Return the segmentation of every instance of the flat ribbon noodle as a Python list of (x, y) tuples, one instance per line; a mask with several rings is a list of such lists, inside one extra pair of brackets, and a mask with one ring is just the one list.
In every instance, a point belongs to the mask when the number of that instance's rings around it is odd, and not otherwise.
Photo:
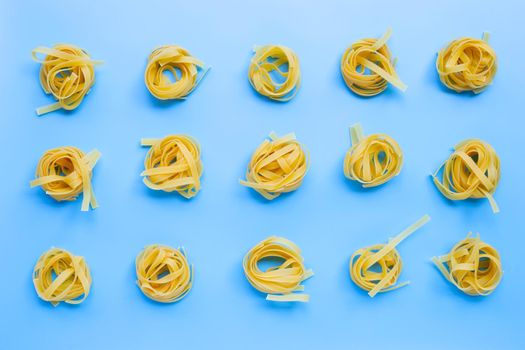
[[(254, 55), (251, 60), (248, 73), (248, 77), (251, 85), (258, 93), (273, 100), (284, 102), (291, 100), (296, 95), (301, 84), (301, 75), (298, 56), (292, 50), (284, 46), (274, 45), (267, 45), (263, 46), (254, 46)], [(278, 82), (272, 78), (271, 73), (275, 73), (285, 80), (282, 82)], [(284, 65), (288, 65), (288, 69), (284, 70)]]
[(158, 302), (165, 303), (172, 303), (180, 300), (186, 296), (192, 288), (193, 280), (193, 266), (189, 265), (184, 248), (175, 249), (164, 245), (153, 244), (146, 247), (139, 254), (136, 259), (136, 266), (137, 284), (143, 293), (149, 298)]
[(83, 257), (75, 256), (66, 250), (58, 248), (51, 248), (50, 250), (41, 255), (34, 268), (33, 275), (33, 283), (38, 296), (43, 300), (50, 302), (53, 306), (57, 306), (61, 301), (70, 304), (80, 304), (88, 297), (90, 290), (92, 281), (89, 268)]
[[(54, 48), (40, 47), (35, 48), (32, 52), (32, 56), (35, 61), (41, 64), (40, 72), (39, 76), (41, 85), (46, 94), (51, 94), (58, 102), (35, 109), (38, 116), (60, 109), (73, 110), (77, 108), (91, 89), (95, 82), (95, 75), (94, 66), (103, 62), (92, 60), (88, 53), (83, 49), (71, 44), (58, 44), (52, 47)], [(37, 58), (39, 53), (45, 55), (44, 59)]]
[(407, 285), (409, 281), (403, 282), (398, 284), (397, 282), (402, 270), (402, 261), (400, 256), (395, 247), (403, 240), (425, 224), (431, 219), (428, 215), (424, 215), (422, 218), (395, 237), (389, 240), (388, 244), (379, 244), (364, 248), (359, 249), (353, 253), (350, 259), (349, 267), (351, 280), (362, 289), (368, 291), (369, 297), (374, 297), (377, 293), (381, 293), (391, 291)]
[[(145, 72), (145, 83), (147, 88), (153, 96), (161, 100), (180, 99), (185, 99), (198, 85), (209, 70), (202, 61), (192, 56), (189, 51), (179, 46), (173, 45), (165, 45), (157, 48), (149, 55), (147, 66)], [(165, 73), (170, 72), (175, 81), (170, 80)]]
[(144, 162), (145, 169), (141, 175), (146, 186), (153, 190), (161, 190), (167, 192), (171, 192), (175, 191), (184, 197), (188, 199), (195, 196), (200, 190), (200, 180), (203, 170), (203, 166), (200, 157), (200, 147), (196, 140), (186, 135), (170, 135), (160, 139), (142, 139), (140, 143), (144, 146), (150, 146)]
[(358, 122), (350, 128), (352, 142), (352, 146), (346, 154), (344, 161), (344, 174), (348, 179), (360, 182), (364, 188), (378, 186), (388, 181), (399, 174), (401, 170), (403, 162), (403, 154), (397, 142), (392, 138), (385, 134), (373, 134), (365, 137), (361, 126)]
[(489, 37), (489, 33), (484, 33), (481, 40), (467, 37), (463, 37), (452, 41), (446, 47), (439, 51), (436, 61), (436, 67), (440, 80), (446, 87), (459, 93), (466, 91), (471, 91), (477, 94), (481, 92), (491, 84), (497, 72), (497, 57), (495, 52), (488, 43)]
[(296, 139), (293, 133), (280, 137), (272, 132), (269, 136), (270, 140), (265, 140), (256, 150), (252, 156), (246, 172), (246, 180), (239, 180), (242, 185), (253, 188), (265, 198), (271, 200), (281, 195), (282, 193), (294, 191), (300, 186), (307, 171), (309, 164), (308, 154), (304, 151), (303, 147)]
[[(258, 244), (247, 253), (243, 260), (243, 267), (245, 275), (251, 285), (260, 292), (267, 293), (266, 300), (281, 302), (309, 302), (309, 295), (295, 292), (301, 292), (305, 289), (301, 284), (303, 281), (313, 276), (313, 271), (305, 268), (303, 262), (301, 251), (297, 245), (289, 240), (281, 237), (271, 236)], [(264, 271), (259, 268), (258, 264), (261, 260), (270, 258), (282, 259), (282, 262), (279, 266), (271, 267)]]
[[(500, 160), (494, 149), (490, 144), (478, 139), (468, 139), (455, 146), (453, 153), (432, 176), (434, 183), (440, 192), (447, 198), (451, 200), (463, 200), (469, 198), (486, 198), (488, 199), (494, 213), (499, 213), (499, 208), (493, 196), (499, 182), (500, 176)], [(441, 183), (437, 176), (442, 168), (443, 170), (442, 179)]]
[(432, 258), (433, 262), (447, 280), (464, 293), (473, 296), (486, 296), (492, 293), (500, 283), (503, 273), (499, 254), (497, 250), (488, 244), (481, 241), (478, 233), (477, 237), (472, 237), (470, 232), (465, 239), (457, 243), (448, 254), (441, 256)]
[(39, 161), (35, 175), (36, 179), (30, 182), (30, 187), (40, 186), (50, 196), (58, 201), (72, 201), (76, 199), (81, 192), (83, 196), (81, 211), (88, 211), (90, 206), (93, 210), (98, 206), (91, 183), (92, 171), (101, 155), (98, 150), (93, 150), (85, 155), (80, 149), (70, 146), (66, 146), (53, 149), (46, 151)]
[(406, 91), (407, 87), (399, 78), (395, 70), (395, 60), (392, 59), (390, 50), (386, 44), (392, 33), (392, 29), (388, 29), (386, 33), (379, 39), (368, 38), (359, 40), (350, 46), (344, 53), (341, 60), (341, 72), (345, 82), (349, 89), (358, 95), (368, 97), (377, 95), (384, 91), (389, 83), (402, 91)]

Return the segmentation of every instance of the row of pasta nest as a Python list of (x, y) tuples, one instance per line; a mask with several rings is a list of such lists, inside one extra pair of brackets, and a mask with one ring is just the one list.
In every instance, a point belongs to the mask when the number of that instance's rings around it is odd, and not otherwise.
[[(38, 47), (33, 50), (33, 59), (41, 63), (40, 78), (41, 85), (46, 94), (51, 94), (57, 102), (36, 109), (39, 116), (60, 109), (72, 110), (78, 107), (95, 83), (95, 66), (103, 62), (91, 58), (86, 50), (70, 44), (57, 44), (51, 48)], [(481, 92), (491, 84), (497, 71), (497, 55), (488, 43), (489, 35), (484, 33), (482, 39), (463, 37), (452, 41), (437, 54), (436, 68), (442, 83), (447, 87), (457, 92), (471, 91), (475, 93)], [(380, 39), (366, 38), (353, 43), (343, 54), (340, 64), (341, 74), (350, 91), (362, 96), (374, 96), (380, 94), (390, 84), (404, 92), (407, 88), (395, 71), (396, 61), (386, 43), (393, 32), (389, 29)], [(194, 90), (205, 76), (209, 69), (202, 61), (192, 56), (188, 50), (176, 45), (165, 45), (157, 48), (149, 55), (144, 77), (146, 87), (153, 96), (161, 100), (184, 99)], [(301, 84), (301, 71), (298, 57), (290, 48), (280, 45), (254, 46), (254, 55), (249, 66), (248, 73), (249, 82), (258, 93), (270, 99), (283, 102), (288, 101), (296, 95)]]

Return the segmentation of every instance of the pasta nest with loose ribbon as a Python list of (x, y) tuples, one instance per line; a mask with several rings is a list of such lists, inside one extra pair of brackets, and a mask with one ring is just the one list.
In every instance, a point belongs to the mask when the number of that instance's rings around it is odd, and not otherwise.
[[(313, 276), (313, 271), (305, 268), (299, 247), (294, 243), (287, 239), (279, 237), (271, 236), (253, 247), (246, 255), (243, 260), (243, 267), (245, 275), (251, 285), (260, 292), (267, 293), (266, 300), (282, 302), (308, 302), (310, 297), (306, 294), (294, 293), (304, 291), (304, 286), (300, 285), (303, 281)], [(270, 267), (264, 271), (260, 269), (259, 263), (264, 260), (279, 260), (279, 266)]]
[[(46, 94), (52, 94), (57, 102), (37, 109), (36, 113), (40, 115), (54, 111), (62, 108), (66, 110), (73, 110), (78, 107), (95, 83), (95, 75), (94, 66), (103, 62), (93, 60), (85, 50), (70, 44), (57, 44), (53, 48), (41, 47), (35, 48), (32, 52), (33, 59), (37, 62), (41, 63), (40, 76), (40, 82), (42, 87)], [(45, 55), (44, 59), (37, 58), (39, 53)]]
[(88, 211), (90, 206), (94, 210), (98, 206), (91, 183), (93, 169), (101, 155), (98, 150), (93, 150), (86, 154), (76, 147), (67, 146), (53, 149), (46, 151), (40, 159), (36, 170), (35, 179), (30, 182), (31, 187), (41, 186), (45, 193), (58, 201), (71, 201), (76, 200), (79, 194), (83, 192), (83, 198), (81, 208), (82, 211)]
[(255, 90), (260, 94), (276, 101), (285, 102), (291, 100), (297, 93), (301, 83), (301, 75), (298, 56), (291, 49), (284, 46), (276, 45), (254, 46), (254, 55), (251, 60), (248, 73), (250, 83)]
[(392, 59), (390, 50), (386, 44), (392, 33), (391, 29), (388, 29), (386, 33), (379, 39), (369, 38), (360, 40), (351, 45), (344, 53), (341, 60), (341, 71), (345, 82), (349, 89), (358, 95), (367, 97), (377, 95), (384, 91), (389, 83), (393, 85), (402, 91), (406, 91), (407, 87), (400, 79), (395, 70), (395, 60)]
[[(499, 208), (493, 196), (500, 179), (500, 160), (494, 149), (490, 144), (478, 139), (468, 139), (455, 146), (453, 154), (436, 171), (432, 176), (434, 183), (440, 192), (447, 198), (451, 200), (463, 200), (469, 198), (486, 198), (488, 199), (494, 213), (499, 212)], [(441, 183), (438, 177), (438, 173), (443, 169)]]
[[(189, 95), (198, 85), (209, 70), (202, 61), (192, 56), (189, 51), (179, 46), (173, 45), (165, 45), (157, 48), (149, 55), (147, 66), (145, 72), (145, 83), (147, 88), (154, 97), (162, 100), (179, 99), (183, 99)], [(174, 79), (170, 79), (167, 74), (169, 71)]]
[(344, 174), (348, 179), (360, 182), (363, 187), (373, 187), (378, 186), (388, 181), (399, 174), (401, 170), (403, 162), (403, 154), (397, 142), (392, 138), (385, 134), (374, 134), (364, 137), (362, 126), (358, 123), (350, 128), (352, 142), (352, 146), (346, 154), (344, 161)]
[(188, 136), (182, 135), (171, 135), (161, 139), (142, 139), (141, 144), (144, 146), (150, 146), (144, 162), (145, 169), (141, 174), (143, 181), (148, 188), (155, 190), (161, 190), (167, 192), (171, 192), (175, 191), (186, 198), (190, 198), (196, 195), (200, 189), (200, 179), (203, 170), (203, 166), (200, 157), (200, 149), (199, 145), (195, 140)]
[(305, 152), (293, 133), (280, 137), (272, 132), (269, 136), (270, 139), (265, 140), (256, 150), (252, 156), (246, 172), (246, 180), (241, 180), (240, 183), (245, 186), (253, 188), (265, 198), (271, 200), (286, 192), (290, 192), (295, 190), (300, 186), (307, 171), (309, 162), (307, 153)]
[(388, 244), (379, 244), (364, 248), (359, 249), (353, 253), (350, 259), (349, 269), (351, 278), (354, 283), (362, 289), (368, 291), (369, 297), (374, 297), (377, 293), (381, 293), (391, 291), (407, 285), (409, 281), (398, 283), (397, 282), (402, 270), (402, 260), (398, 252), (395, 248), (398, 244), (430, 220), (429, 215), (424, 215), (422, 218), (395, 237), (389, 240)]
[(36, 291), (39, 297), (44, 300), (50, 302), (56, 307), (61, 301), (70, 304), (77, 304), (81, 303), (88, 297), (90, 290), (92, 281), (89, 268), (83, 257), (75, 256), (66, 250), (58, 248), (53, 248), (41, 255), (34, 268), (33, 277), (33, 283)]
[(471, 91), (476, 94), (481, 92), (491, 84), (497, 72), (497, 57), (495, 52), (488, 43), (489, 37), (488, 33), (484, 33), (481, 40), (472, 38), (464, 37), (454, 40), (448, 44), (448, 46), (439, 51), (436, 62), (436, 67), (441, 81), (446, 87), (459, 93), (466, 91)]
[(183, 248), (175, 249), (167, 246), (154, 244), (146, 247), (139, 254), (136, 259), (136, 267), (137, 283), (142, 292), (149, 298), (156, 301), (164, 303), (170, 303), (178, 301), (185, 297), (192, 288), (193, 280), (193, 266), (190, 266), (187, 260), (186, 253)]
[(490, 245), (481, 241), (479, 237), (471, 237), (470, 232), (466, 238), (455, 245), (452, 249), (449, 254), (438, 257), (433, 257), (432, 260), (443, 275), (449, 282), (453, 284), (464, 293), (473, 296), (486, 296), (492, 293), (500, 283), (503, 273), (499, 254), (497, 250)]

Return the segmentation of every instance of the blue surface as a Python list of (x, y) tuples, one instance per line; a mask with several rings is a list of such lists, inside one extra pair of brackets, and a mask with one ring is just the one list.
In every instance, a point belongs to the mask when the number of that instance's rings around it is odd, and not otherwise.
[[(1, 139), (2, 150), (0, 244), (0, 349), (61, 349), (152, 348), (159, 345), (183, 349), (225, 348), (232, 349), (308, 348), (475, 349), (523, 349), (524, 280), (522, 211), (524, 194), (522, 162), (516, 157), (523, 149), (523, 29), (520, 24), (525, 7), (521, 1), (375, 1), (373, 5), (362, 2), (250, 1), (144, 1), (134, 4), (103, 1), (24, 1), (4, 0), (0, 2), (0, 41), (2, 54), (0, 69)], [(312, 302), (292, 305), (270, 304), (245, 281), (240, 260), (249, 248), (269, 235), (281, 235), (296, 242), (316, 275), (305, 284)], [(454, 143), (472, 137), (482, 138), (494, 146), (502, 161), (502, 181), (495, 195), (502, 212), (494, 216), (486, 200), (451, 203), (438, 194), (428, 175), (447, 158)], [(87, 49), (94, 58), (106, 61), (96, 71), (96, 85), (78, 110), (37, 117), (33, 109), (51, 101), (38, 84), (38, 65), (31, 60), (31, 48), (68, 41)], [(160, 137), (172, 133), (189, 133), (201, 142), (205, 172), (202, 191), (192, 201), (148, 190), (139, 177), (146, 150), (139, 146), (140, 137)], [(238, 183), (253, 151), (272, 129), (281, 134), (293, 131), (310, 150), (311, 167), (300, 190), (269, 203)], [(98, 149), (104, 154), (96, 167), (93, 184), (101, 208), (87, 213), (80, 212), (80, 202), (56, 203), (40, 190), (28, 188), (39, 158), (46, 149), (71, 144), (85, 150)], [(431, 256), (445, 253), (470, 231), (479, 231), (482, 238), (500, 251), (505, 272), (501, 285), (489, 298), (470, 298), (453, 289), (430, 263)], [(498, 54), (499, 70), (493, 85), (480, 95), (458, 95), (445, 90), (438, 81), (434, 68), (435, 52), (456, 36), (480, 37), (484, 29), (492, 32), (491, 43)], [(398, 74), (410, 86), (405, 95), (391, 88), (376, 98), (362, 99), (349, 92), (339, 73), (339, 60), (345, 48), (358, 38), (379, 36), (391, 25), (394, 33), (389, 44), (398, 61)], [(184, 245), (195, 268), (195, 287), (183, 301), (172, 305), (157, 304), (144, 297), (135, 284), (134, 257), (146, 244)], [(347, 259), (357, 248), (386, 241), (427, 212), (433, 220), (398, 247), (405, 262), (401, 280), (411, 280), (410, 286), (371, 299), (350, 282)], [(348, 126), (360, 120), (366, 133), (385, 132), (397, 139), (404, 151), (405, 164), (399, 177), (378, 189), (363, 190), (343, 178), (342, 160), (350, 144)], [(151, 97), (142, 82), (147, 56), (154, 47), (169, 43), (181, 44), (213, 68), (195, 92), (185, 102), (159, 103)], [(38, 255), (55, 245), (85, 257), (93, 273), (92, 295), (80, 306), (61, 305), (55, 308), (37, 298), (30, 277)], [(294, 48), (300, 59), (304, 82), (297, 96), (287, 104), (274, 103), (258, 96), (250, 86), (246, 76), (253, 44), (278, 43)]]

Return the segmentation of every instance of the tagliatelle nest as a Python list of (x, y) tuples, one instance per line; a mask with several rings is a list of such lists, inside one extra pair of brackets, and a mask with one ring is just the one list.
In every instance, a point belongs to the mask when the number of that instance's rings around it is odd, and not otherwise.
[[(260, 292), (267, 293), (266, 300), (284, 302), (292, 301), (303, 302), (307, 302), (309, 298), (308, 294), (294, 293), (304, 291), (304, 287), (300, 283), (314, 275), (312, 271), (305, 269), (299, 247), (289, 240), (284, 238), (272, 236), (264, 240), (251, 249), (246, 255), (243, 260), (243, 266), (245, 275), (251, 285)], [(269, 268), (264, 271), (260, 269), (259, 264), (263, 259), (276, 259), (280, 260), (279, 265), (274, 267)]]
[(472, 238), (470, 232), (466, 238), (455, 245), (452, 249), (449, 254), (432, 259), (445, 278), (459, 289), (466, 294), (474, 296), (485, 296), (491, 294), (500, 283), (503, 273), (499, 254), (496, 249), (480, 240), (479, 235)]
[(459, 93), (466, 91), (471, 91), (477, 94), (481, 92), (491, 84), (497, 71), (497, 57), (495, 52), (488, 43), (489, 35), (484, 32), (482, 40), (463, 37), (449, 43), (448, 46), (439, 51), (436, 62), (436, 66), (441, 82), (447, 87)]
[(257, 149), (254, 153), (248, 166), (246, 174), (246, 180), (240, 180), (241, 184), (254, 189), (267, 199), (271, 200), (286, 192), (290, 192), (296, 190), (301, 184), (308, 168), (308, 155), (303, 149), (300, 143), (296, 140), (294, 133), (279, 137), (273, 132), (269, 134), (270, 140), (265, 140)]

